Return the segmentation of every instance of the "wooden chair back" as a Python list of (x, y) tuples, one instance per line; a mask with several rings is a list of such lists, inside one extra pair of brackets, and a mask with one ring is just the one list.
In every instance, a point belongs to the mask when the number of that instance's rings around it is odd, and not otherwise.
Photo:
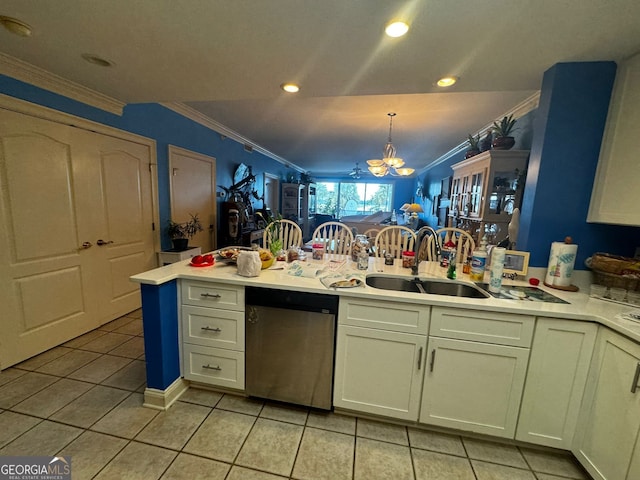
[[(455, 249), (456, 253), (456, 263), (463, 263), (468, 256), (470, 256), (475, 249), (475, 242), (472, 236), (464, 230), (453, 227), (446, 227), (436, 230), (436, 233), (442, 249), (446, 243), (450, 241), (456, 245)], [(438, 259), (435, 250), (435, 245), (433, 240), (433, 236), (429, 236), (427, 243), (427, 260), (432, 261), (437, 261)]]
[(354, 240), (353, 235), (349, 227), (341, 222), (333, 221), (329, 221), (318, 226), (313, 233), (312, 238), (312, 243), (323, 243), (325, 247), (325, 252), (328, 253), (348, 255)]
[(381, 257), (390, 252), (394, 258), (402, 258), (402, 251), (413, 251), (416, 238), (415, 232), (409, 228), (404, 226), (388, 226), (380, 230), (377, 235), (374, 242), (375, 248), (375, 253), (377, 257)]
[(272, 222), (266, 226), (263, 235), (263, 247), (269, 249), (273, 240), (277, 238), (282, 241), (282, 248), (286, 250), (292, 246), (302, 247), (303, 234), (299, 225), (290, 220), (283, 219)]

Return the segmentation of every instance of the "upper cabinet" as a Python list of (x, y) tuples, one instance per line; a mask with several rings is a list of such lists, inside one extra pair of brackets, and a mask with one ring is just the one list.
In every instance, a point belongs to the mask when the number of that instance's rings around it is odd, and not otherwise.
[(637, 187), (637, 180), (640, 176), (640, 162), (637, 157), (640, 152), (637, 139), (640, 122), (640, 54), (637, 54), (619, 66), (611, 101), (595, 178), (587, 222), (640, 226), (640, 191)]
[(501, 240), (506, 234), (506, 228), (510, 220), (514, 208), (520, 207), (525, 173), (529, 154), (529, 150), (489, 150), (458, 163), (452, 165), (453, 172), (449, 226), (455, 226), (471, 232), (477, 242), (484, 232), (485, 225), (492, 226), (494, 234)]

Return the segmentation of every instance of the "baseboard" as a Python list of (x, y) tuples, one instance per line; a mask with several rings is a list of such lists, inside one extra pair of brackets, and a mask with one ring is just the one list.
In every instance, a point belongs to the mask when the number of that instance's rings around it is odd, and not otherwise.
[(168, 387), (164, 390), (160, 390), (151, 388), (146, 388), (144, 392), (144, 397), (143, 406), (158, 410), (167, 410), (189, 387), (189, 382), (182, 378), (178, 378)]

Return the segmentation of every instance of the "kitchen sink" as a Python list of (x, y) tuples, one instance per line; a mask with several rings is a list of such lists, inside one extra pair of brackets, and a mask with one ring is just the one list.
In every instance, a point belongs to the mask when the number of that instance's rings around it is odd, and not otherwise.
[(469, 298), (488, 298), (491, 296), (483, 290), (473, 285), (450, 280), (442, 280), (398, 277), (374, 275), (371, 275), (366, 277), (366, 284), (374, 288), (397, 291), (462, 297)]

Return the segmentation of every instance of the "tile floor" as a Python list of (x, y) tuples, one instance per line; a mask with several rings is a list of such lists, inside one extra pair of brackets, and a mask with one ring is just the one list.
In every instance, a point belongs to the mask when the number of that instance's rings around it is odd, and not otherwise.
[(407, 480), (553, 480), (589, 478), (570, 455), (549, 453), (409, 427), (405, 427), (191, 388), (166, 413), (142, 407), (142, 397), (145, 381), (141, 312), (137, 311), (0, 373), (0, 455), (71, 455), (73, 479), (144, 479), (275, 480), (285, 478), (304, 480), (375, 480), (380, 479)]

